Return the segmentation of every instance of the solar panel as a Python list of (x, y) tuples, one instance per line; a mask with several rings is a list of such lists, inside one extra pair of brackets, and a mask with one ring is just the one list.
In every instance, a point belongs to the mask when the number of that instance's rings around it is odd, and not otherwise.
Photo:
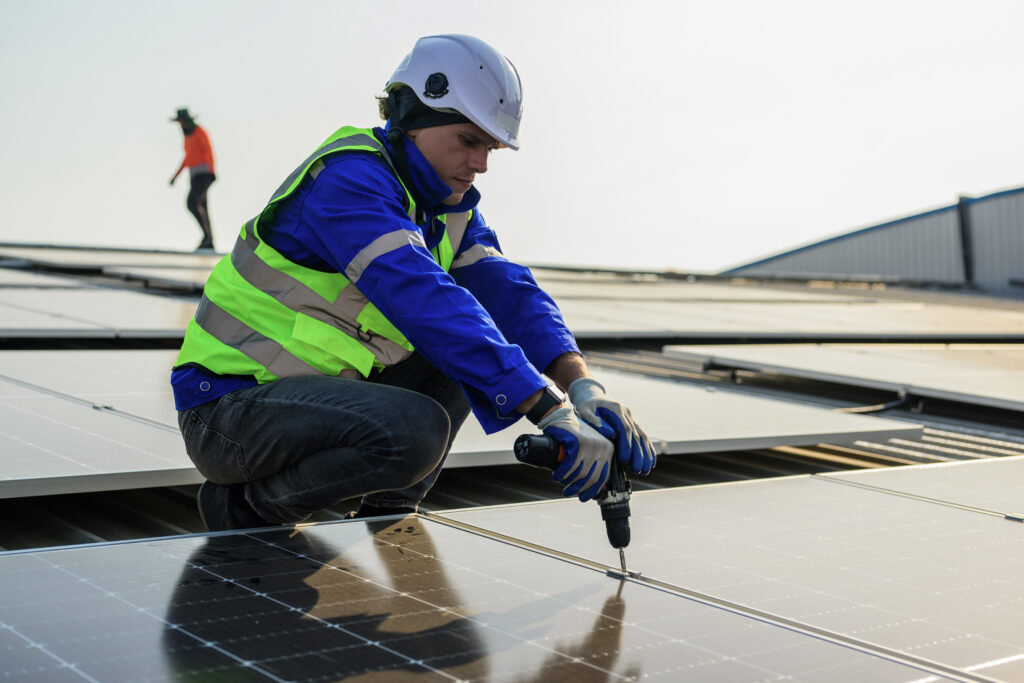
[(578, 337), (585, 338), (621, 331), (624, 337), (639, 336), (638, 331), (646, 330), (653, 336), (666, 337), (684, 335), (697, 337), (748, 336), (791, 338), (841, 338), (875, 336), (893, 340), (931, 337), (950, 340), (986, 337), (997, 339), (1024, 334), (1024, 314), (1019, 312), (934, 304), (895, 302), (809, 302), (621, 301), (609, 300), (601, 301), (567, 298), (558, 301), (569, 326)]
[[(613, 396), (629, 405), (646, 431), (665, 446), (665, 453), (673, 454), (845, 442), (868, 438), (877, 441), (895, 437), (916, 438), (922, 433), (919, 425), (857, 415), (848, 415), (800, 405), (745, 396), (741, 394), (599, 369), (595, 374)], [(169, 373), (178, 352), (169, 350), (87, 351), (0, 351), (0, 377), (154, 422), (177, 431), (177, 419), (169, 384)], [(446, 467), (466, 467), (515, 463), (511, 448), (516, 434), (537, 431), (524, 420), (509, 430), (488, 436), (471, 417), (459, 433)]]
[(0, 338), (49, 337), (56, 338), (69, 337), (114, 338), (116, 331), (101, 324), (43, 311), (38, 311), (5, 302), (7, 290), (0, 290)]
[[(170, 374), (178, 351), (173, 350), (42, 350), (38, 351), (0, 351), (0, 377), (47, 392), (73, 397), (81, 401), (108, 408), (129, 415), (159, 423), (174, 430), (178, 429), (175, 408), (169, 382)], [(5, 384), (0, 381), (0, 393)]]
[(0, 267), (0, 287), (30, 287), (34, 288), (55, 287), (65, 288), (82, 286), (81, 282), (74, 279), (46, 274), (42, 274), (24, 270), (17, 270)]
[(0, 498), (157, 486), (169, 486), (203, 481), (185, 454), (180, 435), (174, 430), (95, 408), (90, 405), (41, 393), (0, 380)]
[(91, 269), (98, 269), (104, 266), (150, 266), (200, 268), (212, 268), (221, 256), (214, 254), (203, 254), (187, 252), (175, 252), (116, 250), (79, 248), (41, 247), (31, 247), (0, 245), (0, 258), (4, 258), (52, 267)]
[(1024, 410), (1024, 345), (1014, 344), (985, 345), (971, 344), (953, 344), (933, 345), (914, 344), (856, 345), (832, 344), (826, 346), (810, 345), (666, 346), (667, 354), (689, 359), (710, 360), (717, 365), (760, 371), (771, 371), (799, 377), (907, 393), (919, 396), (966, 402), (1011, 410)]
[(904, 494), (942, 501), (950, 504), (968, 507), (1024, 521), (1024, 457), (1018, 456), (967, 462), (943, 463), (900, 468), (827, 474), (829, 478)]
[(913, 438), (920, 436), (920, 425), (893, 420), (840, 413), (809, 406), (754, 397), (730, 390), (655, 379), (628, 373), (599, 369), (594, 374), (605, 386), (609, 395), (626, 404), (642, 426), (652, 437), (666, 442), (667, 452), (674, 454), (817, 444), (849, 442), (865, 438), (880, 440), (896, 437)]
[(665, 301), (710, 302), (830, 302), (872, 301), (871, 297), (856, 294), (788, 289), (774, 289), (764, 285), (755, 288), (703, 282), (691, 282), (681, 279), (669, 280), (653, 276), (647, 278), (622, 274), (603, 277), (591, 277), (586, 273), (570, 273), (534, 268), (530, 269), (542, 288), (557, 299), (593, 299), (638, 301), (651, 303)]
[[(679, 587), (868, 642), (898, 652), (920, 656), (1000, 681), (1024, 678), (1024, 625), (1019, 618), (1024, 592), (1019, 576), (1024, 567), (1024, 549), (1018, 525), (975, 512), (836, 483), (824, 477), (796, 477), (753, 482), (646, 492), (632, 498), (632, 542), (626, 551), (629, 569)], [(609, 565), (617, 564), (616, 554), (608, 545), (597, 505), (566, 501), (444, 513), (444, 517)]]
[(26, 332), (35, 321), (50, 320), (49, 326), (37, 328), (53, 336), (85, 335), (94, 336), (113, 333), (120, 337), (181, 337), (188, 322), (195, 314), (195, 302), (122, 290), (94, 288), (49, 290), (9, 289), (0, 291), (0, 336), (26, 336)]
[(647, 679), (748, 681), (789, 680), (909, 681), (922, 679), (926, 672), (894, 657), (844, 645), (633, 582), (622, 583), (596, 570), (414, 516), (395, 521), (333, 523), (300, 529), (213, 535), (0, 555), (0, 676), (36, 680), (377, 680), (381, 681), (526, 680), (602, 681)]

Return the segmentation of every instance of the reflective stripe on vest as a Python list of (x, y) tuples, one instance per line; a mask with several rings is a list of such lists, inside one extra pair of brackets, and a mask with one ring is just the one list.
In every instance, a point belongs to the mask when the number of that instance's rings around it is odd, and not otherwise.
[[(176, 365), (193, 362), (223, 374), (253, 374), (261, 383), (288, 376), (316, 374), (336, 375), (350, 367), (367, 376), (374, 366), (389, 366), (409, 356), (414, 348), (396, 328), (367, 300), (353, 283), (376, 257), (409, 245), (426, 248), (421, 232), (403, 229), (386, 234), (365, 247), (348, 265), (344, 274), (322, 272), (297, 265), (260, 240), (258, 222), (271, 206), (291, 195), (307, 175), (317, 175), (323, 167), (323, 156), (353, 149), (365, 150), (372, 145), (386, 160), (387, 156), (373, 136), (352, 128), (340, 130), (288, 177), (260, 215), (245, 224), (229, 258), (223, 259), (211, 275), (193, 323), (189, 327)], [(444, 215), (445, 233), (431, 254), (446, 271), (467, 228), (470, 212)], [(411, 214), (415, 208), (407, 191)]]

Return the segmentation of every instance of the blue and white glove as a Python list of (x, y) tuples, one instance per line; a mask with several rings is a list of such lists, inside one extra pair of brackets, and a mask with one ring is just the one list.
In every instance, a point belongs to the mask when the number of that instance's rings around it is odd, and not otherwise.
[(571, 407), (567, 406), (553, 411), (538, 423), (538, 427), (558, 442), (565, 449), (566, 457), (554, 472), (553, 479), (566, 485), (562, 492), (566, 497), (578, 495), (580, 501), (590, 500), (598, 493), (607, 480), (614, 451), (611, 441), (586, 423), (579, 420)]
[(619, 461), (635, 473), (647, 475), (656, 464), (656, 451), (652, 442), (634, 420), (629, 409), (624, 405), (608, 397), (602, 385), (592, 378), (580, 378), (571, 383), (568, 389), (569, 398), (584, 421), (592, 426), (600, 433), (616, 440), (616, 451)]

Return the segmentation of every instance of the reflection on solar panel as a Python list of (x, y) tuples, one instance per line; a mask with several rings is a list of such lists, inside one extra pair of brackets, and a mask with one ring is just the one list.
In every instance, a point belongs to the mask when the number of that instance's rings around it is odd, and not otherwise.
[(848, 345), (826, 345), (666, 346), (666, 354), (690, 359), (709, 360), (720, 366), (761, 371), (772, 371), (799, 377), (894, 391), (904, 391), (913, 395), (959, 401), (1012, 410), (1024, 410), (1024, 345), (1014, 344), (986, 345), (938, 345), (866, 344)]
[(901, 658), (815, 637), (634, 582), (620, 582), (596, 570), (411, 516), (397, 521), (335, 523), (302, 529), (232, 534), (0, 555), (0, 648), (0, 675), (29, 680), (338, 680), (351, 677), (363, 681), (611, 681), (639, 679), (721, 681), (911, 681), (926, 677)]
[[(814, 476), (641, 493), (632, 497), (632, 542), (627, 551), (629, 569), (685, 589), (868, 642), (884, 648), (941, 662), (945, 665), (1000, 680), (1024, 680), (1024, 625), (1019, 618), (1024, 600), (1024, 546), (1019, 525), (976, 512), (837, 483), (829, 478)], [(597, 506), (569, 501), (443, 513), (443, 517), (607, 564), (615, 563), (615, 553), (608, 547)], [(963, 464), (965, 472), (981, 463)]]

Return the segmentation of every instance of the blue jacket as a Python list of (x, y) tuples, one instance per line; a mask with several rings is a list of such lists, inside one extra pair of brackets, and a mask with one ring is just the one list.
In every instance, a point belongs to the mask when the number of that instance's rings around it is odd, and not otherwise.
[[(489, 255), (448, 275), (428, 252), (442, 237), (437, 215), (475, 209), (481, 196), (473, 186), (457, 207), (444, 206), (441, 201), (452, 193), (412, 143), (405, 145), (414, 192), (422, 199), (423, 219), (417, 226), (425, 238), (427, 250), (410, 245), (375, 258), (355, 284), (432, 364), (460, 383), (478, 420), (488, 434), (510, 425), (521, 416), (514, 407), (547, 383), (539, 374), (558, 355), (579, 350), (554, 301), (538, 287), (529, 269), (501, 257), (497, 237), (475, 210), (455, 257), (476, 245), (489, 248)], [(314, 178), (307, 177), (295, 193), (279, 206), (270, 222), (261, 224), (261, 237), (283, 255), (304, 266), (340, 273), (353, 257), (380, 235), (393, 231), (397, 222), (410, 223), (402, 201), (405, 192), (384, 161), (372, 153), (350, 152), (327, 156), (324, 169)], [(187, 366), (173, 370), (171, 380), (177, 409), (183, 410), (256, 383), (255, 378), (219, 376), (201, 367)], [(377, 137), (390, 150), (385, 129), (374, 129)]]

